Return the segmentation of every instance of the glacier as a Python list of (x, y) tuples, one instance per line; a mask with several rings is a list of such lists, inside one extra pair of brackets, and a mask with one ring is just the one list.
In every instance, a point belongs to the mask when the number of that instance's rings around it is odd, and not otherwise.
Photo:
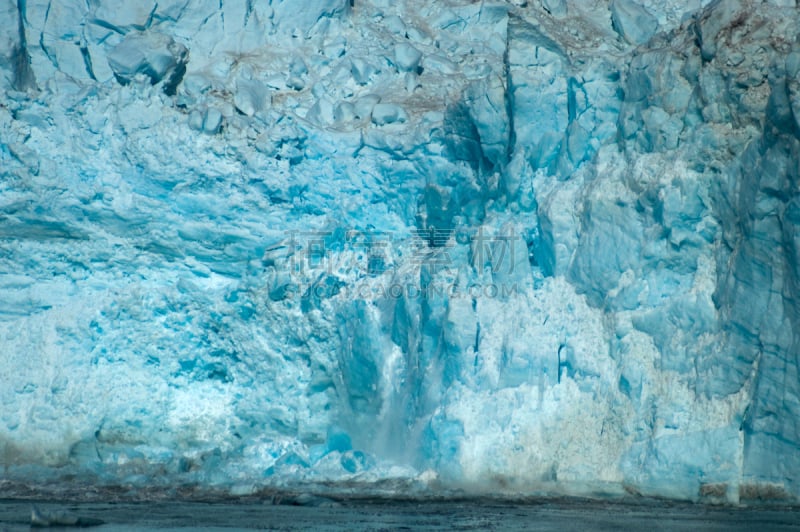
[(0, 0), (0, 451), (3, 485), (197, 486), (240, 494), (301, 485), (405, 493), (457, 489), (475, 493), (654, 496), (713, 503), (797, 502), (800, 492), (800, 14), (794, 0), (512, 0), (508, 1), (244, 0)]

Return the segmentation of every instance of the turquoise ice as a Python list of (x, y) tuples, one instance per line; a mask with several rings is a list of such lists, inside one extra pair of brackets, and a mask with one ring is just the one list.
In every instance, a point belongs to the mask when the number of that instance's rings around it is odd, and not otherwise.
[(657, 495), (713, 503), (800, 496), (800, 254), (799, 162), (800, 158), (800, 18), (793, 1), (756, 0), (460, 1), (317, 0), (305, 2), (0, 0), (0, 454), (4, 478), (27, 482), (76, 478), (111, 484), (197, 484), (238, 494), (307, 482), (470, 489), (485, 492)]

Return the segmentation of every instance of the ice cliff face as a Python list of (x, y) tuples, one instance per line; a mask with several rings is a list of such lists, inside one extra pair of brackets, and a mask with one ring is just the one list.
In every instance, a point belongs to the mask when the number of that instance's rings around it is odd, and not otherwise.
[(800, 492), (800, 195), (800, 16), (793, 0), (647, 1), (414, 2), (319, 0), (305, 2), (0, 0), (0, 361), (0, 450), (5, 478), (33, 482), (75, 477), (111, 484), (200, 484), (244, 493), (262, 486), (324, 481), (466, 487), (476, 490), (595, 494), (628, 492), (710, 501), (796, 500)]

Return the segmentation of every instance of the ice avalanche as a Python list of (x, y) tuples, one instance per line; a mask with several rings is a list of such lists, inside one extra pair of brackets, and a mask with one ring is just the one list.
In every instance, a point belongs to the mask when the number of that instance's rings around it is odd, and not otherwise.
[(112, 486), (198, 486), (241, 494), (300, 485), (494, 493), (656, 496), (716, 503), (799, 500), (800, 484), (800, 11), (793, 0), (136, 0), (0, 0), (0, 478), (33, 486), (73, 481)]

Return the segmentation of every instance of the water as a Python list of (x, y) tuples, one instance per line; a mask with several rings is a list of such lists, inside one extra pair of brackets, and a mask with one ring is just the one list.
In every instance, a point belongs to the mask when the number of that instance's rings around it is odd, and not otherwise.
[[(336, 502), (326, 499), (315, 501), (322, 506), (273, 505), (269, 500), (250, 500), (222, 502), (70, 502), (36, 501), (37, 506), (44, 512), (66, 511), (82, 517), (102, 519), (107, 524), (91, 529), (99, 532), (148, 531), (296, 530), (343, 531), (366, 530), (483, 530), (522, 531), (555, 530), (559, 532), (597, 530), (646, 530), (650, 531), (705, 530), (732, 531), (740, 530), (777, 531), (800, 530), (800, 513), (799, 509), (713, 507), (697, 505), (654, 502), (646, 504), (562, 499), (527, 501), (506, 501), (474, 499), (431, 501), (349, 500)], [(30, 530), (31, 502), (26, 500), (1, 500), (0, 505), (0, 532)]]

